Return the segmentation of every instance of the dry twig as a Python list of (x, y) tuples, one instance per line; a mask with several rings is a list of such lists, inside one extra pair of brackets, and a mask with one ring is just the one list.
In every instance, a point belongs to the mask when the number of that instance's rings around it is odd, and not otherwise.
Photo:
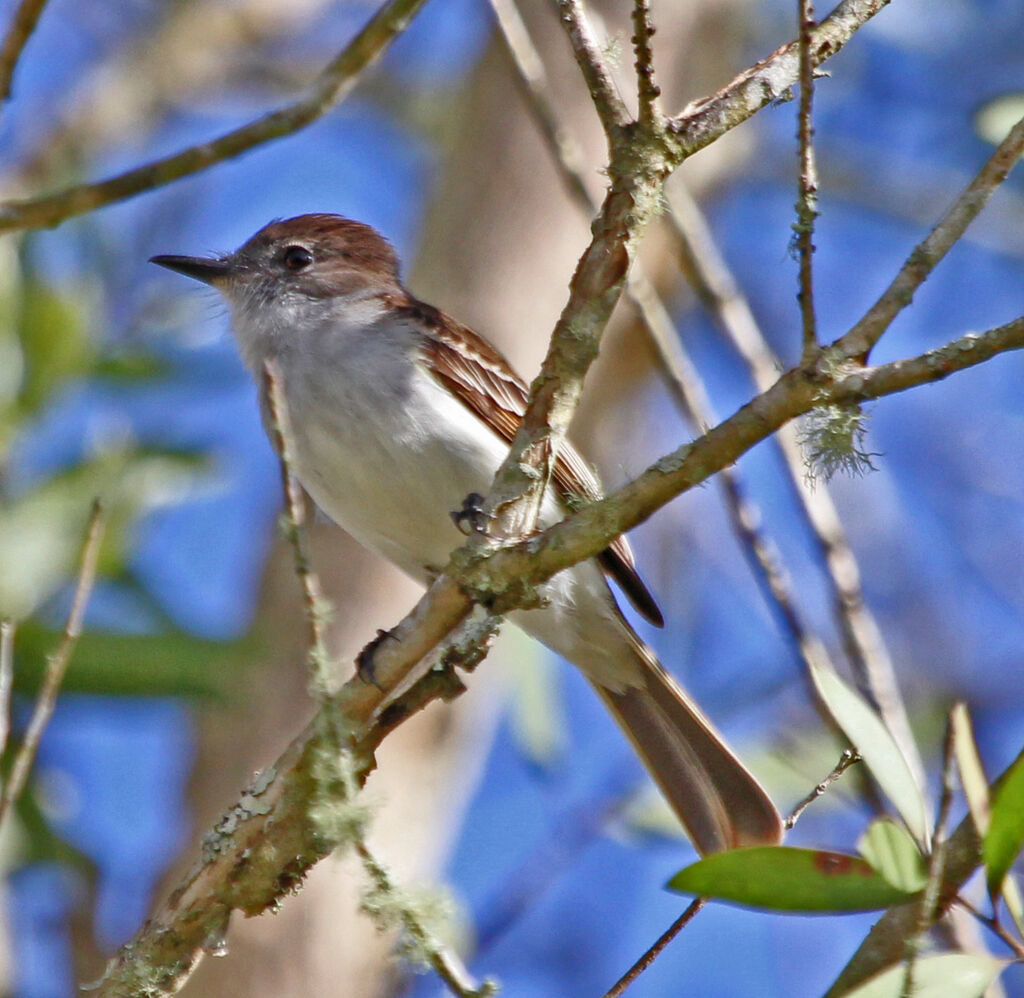
[(809, 806), (825, 794), (828, 790), (843, 774), (849, 768), (860, 761), (860, 755), (853, 749), (846, 749), (842, 754), (839, 761), (823, 781), (816, 785), (808, 795), (800, 800), (785, 820), (784, 827), (788, 830), (792, 829)]
[(102, 505), (96, 500), (89, 518), (76, 586), (62, 638), (57, 649), (48, 659), (45, 675), (29, 725), (14, 760), (10, 775), (0, 795), (0, 825), (4, 820), (23, 790), (44, 731), (53, 713), (60, 687), (82, 628), (86, 608), (95, 581), (97, 564), (104, 525)]
[[(832, 590), (833, 606), (845, 649), (859, 683), (866, 689), (900, 747), (920, 786), (924, 786), (924, 770), (899, 688), (893, 664), (880, 629), (864, 598), (859, 567), (826, 483), (810, 484), (806, 479), (806, 462), (795, 425), (783, 426), (774, 437), (782, 455), (793, 492), (818, 547), (828, 583)], [(677, 237), (685, 270), (696, 293), (725, 336), (748, 365), (755, 387), (765, 392), (776, 382), (783, 364), (771, 348), (737, 282), (717, 246), (701, 212), (683, 185), (676, 183), (669, 188), (670, 222)], [(788, 630), (799, 647), (802, 629), (784, 615)]]
[(812, 35), (815, 26), (813, 0), (798, 0), (799, 20), (798, 53), (800, 93), (798, 115), (799, 181), (794, 238), (799, 261), (799, 287), (798, 300), (800, 304), (802, 327), (802, 357), (805, 362), (810, 360), (817, 348), (817, 329), (814, 299), (813, 266), (815, 220), (817, 216), (817, 175), (813, 142), (813, 125), (812, 114), (814, 87), (814, 72), (811, 53)]
[[(301, 526), (304, 520), (302, 491), (294, 471), (294, 446), (285, 388), (277, 365), (269, 359), (264, 363), (264, 392), (270, 418), (273, 442), (280, 460), (285, 503), (284, 527), (293, 553), (296, 575), (303, 593), (305, 613), (310, 630), (310, 665), (312, 690), (320, 708), (313, 725), (327, 739), (324, 747), (334, 762), (327, 774), (315, 766), (312, 773), (319, 783), (317, 807), (332, 801), (345, 807), (350, 818), (344, 824), (348, 840), (339, 844), (353, 845), (376, 898), (396, 912), (406, 932), (415, 940), (418, 949), (452, 993), (462, 998), (483, 998), (493, 992), (487, 985), (476, 985), (457, 955), (442, 944), (400, 892), (383, 863), (371, 851), (365, 839), (365, 820), (352, 820), (361, 782), (356, 772), (366, 769), (357, 763), (359, 749), (366, 751), (366, 740), (355, 741), (342, 713), (335, 709), (330, 692), (332, 681), (326, 638), (328, 606), (304, 546)], [(408, 702), (400, 714), (402, 720), (411, 714)], [(396, 719), (393, 711), (390, 731)]]
[(11, 697), (13, 682), (13, 665), (14, 643), (16, 626), (13, 620), (5, 618), (0, 621), (0, 757), (6, 749), (11, 725)]
[(699, 897), (693, 900), (678, 918), (602, 998), (619, 998), (654, 961), (664, 949), (692, 920), (707, 903), (707, 898)]

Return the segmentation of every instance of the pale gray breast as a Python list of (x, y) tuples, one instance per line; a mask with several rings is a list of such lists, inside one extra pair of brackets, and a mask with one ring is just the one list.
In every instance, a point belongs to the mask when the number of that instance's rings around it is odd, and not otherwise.
[(284, 351), (280, 358), (295, 436), (297, 475), (323, 510), (360, 541), (377, 550), (409, 572), (421, 575), (423, 566), (441, 567), (461, 538), (448, 516), (471, 491), (486, 491), (506, 447), (426, 373), (414, 358), (411, 336), (400, 329), (371, 329), (352, 336), (330, 331), (300, 351)]

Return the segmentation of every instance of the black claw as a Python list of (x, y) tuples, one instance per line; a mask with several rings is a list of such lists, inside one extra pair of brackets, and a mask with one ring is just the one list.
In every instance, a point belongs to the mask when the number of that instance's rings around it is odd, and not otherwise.
[(489, 518), (483, 508), (484, 498), (480, 493), (472, 492), (463, 501), (461, 509), (450, 513), (452, 519), (458, 529), (467, 536), (472, 533), (487, 534), (487, 526)]
[(359, 653), (356, 658), (356, 672), (360, 679), (367, 683), (375, 686), (383, 692), (383, 687), (376, 681), (374, 662), (375, 653), (379, 646), (387, 639), (398, 641), (392, 630), (378, 629), (376, 637), (369, 642)]

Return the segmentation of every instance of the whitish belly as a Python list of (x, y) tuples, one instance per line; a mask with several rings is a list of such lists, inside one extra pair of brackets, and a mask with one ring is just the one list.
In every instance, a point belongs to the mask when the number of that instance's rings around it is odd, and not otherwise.
[(475, 417), (439, 388), (427, 383), (404, 402), (402, 417), (386, 412), (383, 419), (363, 410), (336, 418), (309, 417), (296, 422), (296, 473), (319, 506), (352, 536), (421, 580), (444, 567), (452, 550), (464, 541), (450, 516), (471, 492), (486, 493), (507, 448), (498, 438), (474, 423)]

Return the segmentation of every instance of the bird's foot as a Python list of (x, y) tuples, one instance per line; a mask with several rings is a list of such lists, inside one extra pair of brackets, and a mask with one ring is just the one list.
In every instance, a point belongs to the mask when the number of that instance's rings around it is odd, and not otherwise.
[(361, 680), (378, 688), (384, 692), (376, 678), (374, 661), (377, 650), (384, 641), (389, 639), (399, 641), (391, 629), (378, 629), (377, 634), (358, 654), (355, 661), (357, 674)]
[(474, 492), (466, 496), (460, 509), (449, 513), (456, 526), (467, 537), (473, 533), (488, 535), (487, 527), (490, 518), (483, 508), (484, 498), (481, 494)]

